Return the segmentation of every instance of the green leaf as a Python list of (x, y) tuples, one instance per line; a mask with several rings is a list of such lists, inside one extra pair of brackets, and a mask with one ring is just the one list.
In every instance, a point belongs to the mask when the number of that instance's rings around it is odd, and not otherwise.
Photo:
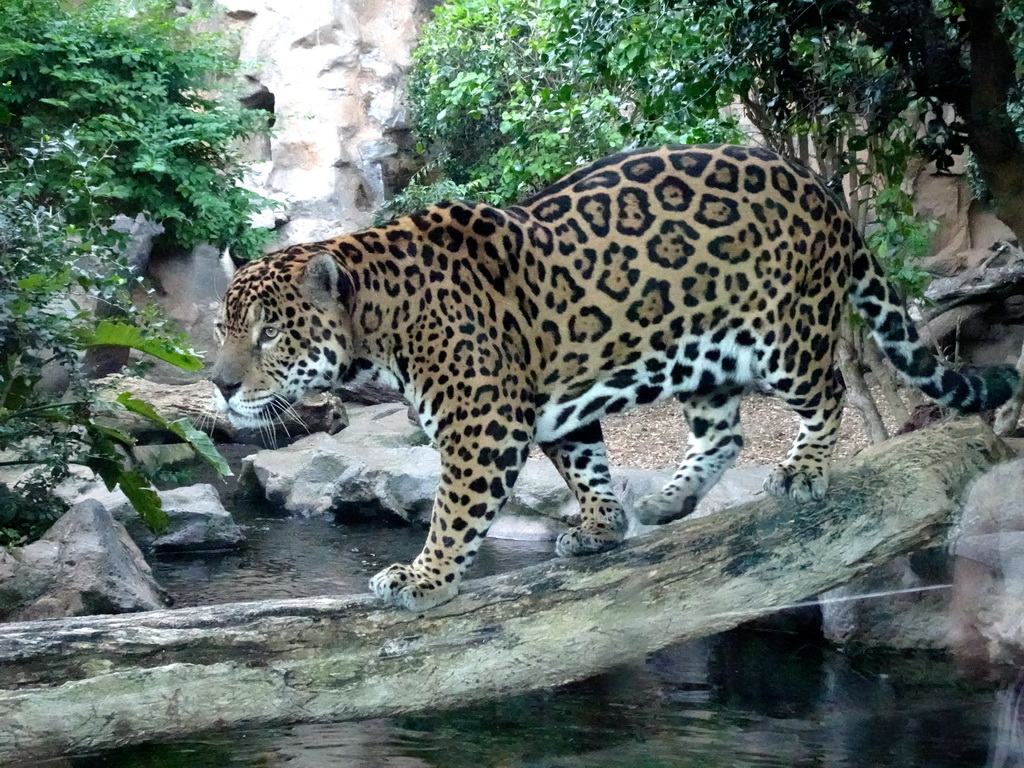
[(167, 528), (169, 521), (167, 514), (163, 511), (159, 497), (142, 474), (134, 470), (122, 470), (117, 476), (117, 485), (132, 504), (147, 527), (155, 533), (159, 533)]
[(87, 347), (106, 345), (124, 346), (136, 349), (185, 370), (195, 371), (202, 369), (202, 361), (197, 356), (183, 352), (166, 339), (148, 337), (144, 337), (141, 330), (135, 326), (109, 321), (103, 321), (93, 330), (79, 329), (77, 335), (80, 341)]
[(128, 447), (134, 446), (136, 442), (134, 438), (115, 428), (93, 422), (90, 426), (90, 430), (102, 435), (112, 441)]
[(233, 474), (227, 462), (217, 450), (210, 436), (204, 432), (193, 427), (185, 417), (169, 423), (170, 430), (185, 440), (196, 452), (200, 456), (223, 477)]
[(209, 435), (195, 428), (184, 418), (169, 422), (161, 416), (147, 403), (126, 392), (118, 396), (115, 400), (128, 410), (141, 416), (166, 429), (186, 442), (193, 450), (222, 476), (229, 476), (233, 474), (225, 459), (220, 455)]
[(130, 392), (125, 392), (116, 397), (116, 402), (122, 405), (129, 411), (137, 414), (167, 429), (169, 424), (164, 418), (159, 415), (151, 405), (140, 399), (135, 397)]

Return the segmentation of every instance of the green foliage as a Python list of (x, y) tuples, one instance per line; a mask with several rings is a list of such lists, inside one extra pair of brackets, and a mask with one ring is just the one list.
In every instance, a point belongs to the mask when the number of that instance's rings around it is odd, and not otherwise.
[[(119, 213), (133, 216), (140, 212), (164, 225), (170, 242), (186, 248), (203, 241), (228, 246), (241, 255), (255, 255), (268, 234), (248, 227), (255, 197), (237, 184), (243, 168), (236, 148), (247, 135), (266, 130), (264, 115), (243, 109), (235, 99), (217, 98), (217, 78), (228, 74), (234, 65), (223, 38), (190, 29), (194, 17), (174, 17), (168, 3), (155, 0), (84, 0), (74, 4), (58, 0), (4, 0), (0, 15), (0, 164), (25, 177), (24, 193), (39, 206), (61, 205), (70, 222), (105, 219)], [(66, 185), (71, 167), (86, 172), (75, 175), (76, 186)]]
[(576, 3), (565, 0), (459, 0), (441, 5), (423, 31), (414, 58), (410, 89), (417, 131), (423, 144), (442, 150), (448, 177), (458, 184), (470, 183), (498, 203), (507, 203), (550, 183), (577, 165), (621, 147), (674, 142), (734, 140), (740, 137), (733, 120), (720, 116), (726, 94), (714, 86), (715, 75), (701, 72), (693, 63), (703, 44), (692, 28), (693, 20), (685, 5), (636, 0), (622, 0), (617, 3)]
[(181, 351), (181, 345), (162, 335), (150, 336), (140, 327), (104, 320), (94, 327), (78, 327), (74, 329), (76, 337), (83, 347), (114, 345), (127, 347), (138, 350), (170, 363), (185, 370), (196, 371), (202, 369), (202, 361), (194, 354)]
[(116, 402), (132, 413), (142, 416), (178, 437), (189, 446), (222, 476), (230, 476), (232, 473), (227, 463), (215, 448), (209, 436), (205, 433), (194, 428), (186, 418), (180, 418), (170, 423), (162, 417), (146, 402), (134, 397), (128, 393), (123, 393), (117, 397)]
[[(855, 208), (868, 210), (869, 241), (905, 292), (917, 296), (923, 291), (926, 275), (917, 265), (935, 225), (916, 220), (905, 195), (897, 192), (912, 159), (925, 155), (947, 168), (950, 156), (963, 150), (956, 124), (946, 125), (933, 99), (916, 93), (905, 70), (856, 27), (861, 12), (850, 3), (738, 0), (621, 0), (615, 3), (575, 3), (564, 0), (452, 0), (437, 8), (415, 51), (410, 93), (420, 140), (439, 152), (446, 177), (427, 185), (417, 178), (380, 218), (449, 197), (479, 197), (504, 205), (550, 182), (577, 165), (623, 146), (741, 139), (734, 114), (740, 108), (770, 147), (814, 163), (834, 188), (850, 194)], [(937, 34), (955, 35), (955, 28), (939, 25)]]
[[(0, 482), (0, 545), (37, 537), (64, 512), (64, 504), (53, 495), (53, 488), (69, 476), (71, 464), (81, 464), (93, 470), (111, 488), (120, 487), (149, 526), (159, 530), (167, 521), (147, 478), (128, 461), (133, 442), (130, 437), (102, 423), (102, 414), (124, 408), (147, 417), (184, 439), (221, 472), (228, 470), (207, 436), (177, 422), (168, 424), (142, 402), (124, 395), (115, 402), (102, 401), (80, 371), (79, 354), (91, 344), (119, 344), (139, 349), (160, 359), (195, 369), (200, 360), (150, 323), (146, 329), (108, 321), (98, 324), (79, 296), (114, 302), (124, 302), (124, 281), (87, 268), (88, 263), (118, 264), (115, 250), (89, 242), (56, 211), (35, 207), (14, 192), (0, 199), (0, 466), (23, 467), (29, 470), (12, 488)], [(46, 375), (60, 372), (69, 378), (68, 393), (59, 397), (45, 387)]]
[[(924, 157), (934, 160), (940, 172), (952, 166), (952, 156), (964, 151), (957, 124), (947, 125), (937, 101), (916, 91), (907, 70), (859, 28), (865, 10), (878, 13), (885, 2), (869, 9), (844, 2), (800, 2), (759, 3), (754, 0), (693, 0), (697, 24), (708, 47), (701, 65), (708, 71), (719, 72), (767, 143), (785, 154), (803, 155), (806, 162), (813, 162), (834, 188), (850, 196), (855, 216), (865, 222), (868, 242), (905, 296), (921, 297), (929, 279), (919, 262), (929, 251), (936, 223), (915, 216), (909, 195), (900, 190), (912, 161)], [(954, 35), (951, 26), (938, 24), (937, 35)]]
[(390, 199), (375, 213), (374, 226), (381, 226), (391, 219), (410, 214), (445, 200), (482, 200), (497, 205), (502, 204), (499, 199), (483, 190), (479, 182), (457, 183), (442, 175), (441, 163), (430, 163), (415, 174), (405, 188)]
[[(120, 487), (150, 527), (158, 529), (167, 521), (148, 479), (131, 461), (132, 439), (102, 421), (105, 413), (127, 409), (151, 419), (187, 443), (223, 473), (228, 470), (207, 437), (181, 422), (167, 423), (136, 398), (105, 403), (83, 375), (79, 358), (90, 345), (123, 345), (193, 371), (202, 365), (182, 338), (170, 332), (160, 316), (134, 310), (126, 297), (133, 277), (120, 255), (126, 243), (109, 226), (111, 215), (143, 213), (166, 226), (170, 243), (185, 247), (201, 241), (227, 244), (244, 253), (258, 251), (261, 237), (247, 226), (254, 200), (236, 184), (243, 170), (232, 146), (259, 126), (259, 117), (213, 95), (217, 77), (230, 70), (223, 42), (206, 34), (194, 34), (158, 0), (86, 0), (71, 5), (55, 0), (8, 0), (0, 9), (0, 270), (0, 466), (27, 470), (11, 485), (0, 484), (0, 545), (32, 538), (44, 531), (64, 510), (53, 491), (76, 463), (90, 468), (111, 488)], [(97, 321), (90, 308), (96, 303), (116, 306), (123, 322)], [(68, 380), (63, 395), (45, 386), (53, 373)]]
[(932, 276), (921, 266), (921, 260), (931, 253), (932, 238), (939, 224), (935, 219), (922, 219), (914, 214), (911, 196), (899, 187), (883, 189), (874, 197), (875, 225), (869, 228), (866, 239), (869, 245), (879, 258), (888, 275), (899, 292), (906, 297), (922, 298)]

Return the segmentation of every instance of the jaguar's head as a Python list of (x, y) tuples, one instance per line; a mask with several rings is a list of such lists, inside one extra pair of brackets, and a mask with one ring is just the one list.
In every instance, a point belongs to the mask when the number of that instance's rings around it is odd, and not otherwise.
[(245, 264), (232, 276), (215, 325), (221, 347), (210, 377), (215, 385), (214, 404), (238, 428), (251, 428), (265, 425), (311, 392), (331, 388), (344, 373), (351, 362), (352, 332), (349, 304), (353, 293), (350, 279), (328, 252), (288, 249)]

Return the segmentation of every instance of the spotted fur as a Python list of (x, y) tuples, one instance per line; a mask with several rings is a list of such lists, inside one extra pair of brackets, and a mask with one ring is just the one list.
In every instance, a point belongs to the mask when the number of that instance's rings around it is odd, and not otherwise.
[(600, 423), (602, 416), (674, 396), (682, 400), (690, 430), (690, 446), (678, 471), (661, 492), (640, 502), (635, 514), (645, 522), (663, 522), (687, 515), (732, 462), (743, 445), (740, 399), (753, 385), (773, 391), (799, 415), (802, 424), (790, 452), (765, 482), (769, 492), (803, 501), (822, 498), (841, 413), (842, 387), (833, 365), (838, 330), (848, 303), (862, 315), (884, 352), (908, 381), (942, 404), (967, 412), (992, 408), (1009, 398), (1019, 382), (1010, 368), (967, 374), (950, 371), (922, 346), (901, 302), (842, 206), (808, 170), (762, 149), (703, 146), (658, 148), (618, 154), (581, 168), (521, 205), (506, 210), (460, 202), (441, 204), (384, 226), (318, 243), (293, 246), (242, 267), (230, 285), (218, 324), (224, 343), (213, 375), (219, 404), (237, 423), (257, 424), (273, 415), (276, 402), (294, 402), (309, 390), (364, 380), (377, 380), (400, 389), (418, 410), (423, 428), (441, 453), (442, 471), (426, 545), (412, 564), (395, 564), (372, 578), (373, 592), (409, 609), (423, 609), (451, 599), (535, 442), (555, 464), (581, 505), (581, 524), (562, 535), (555, 546), (563, 556), (599, 552), (621, 542), (627, 518), (611, 487)]

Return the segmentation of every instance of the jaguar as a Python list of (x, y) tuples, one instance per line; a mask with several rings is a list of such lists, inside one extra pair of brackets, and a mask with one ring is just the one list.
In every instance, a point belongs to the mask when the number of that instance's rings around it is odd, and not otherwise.
[(561, 534), (554, 547), (560, 556), (603, 552), (620, 544), (629, 520), (613, 489), (600, 422), (603, 416), (675, 396), (682, 402), (690, 439), (680, 466), (661, 491), (640, 501), (632, 513), (643, 523), (664, 523), (688, 515), (741, 451), (740, 400), (755, 387), (777, 395), (800, 419), (792, 449), (764, 481), (767, 492), (802, 502), (824, 498), (845, 392), (833, 361), (846, 308), (853, 308), (903, 379), (940, 404), (963, 412), (984, 412), (1011, 398), (1020, 380), (1010, 365), (955, 372), (921, 344), (903, 303), (842, 203), (815, 174), (792, 160), (757, 147), (662, 146), (622, 152), (580, 168), (519, 205), (505, 208), (453, 200), (354, 234), (285, 248), (241, 266), (230, 282), (216, 325), (222, 348), (211, 374), (216, 405), (238, 426), (258, 426), (311, 391), (375, 382), (398, 389), (416, 409), (420, 423), (441, 456), (441, 474), (424, 547), (412, 563), (391, 565), (370, 580), (374, 594), (416, 612), (451, 600), (535, 444), (553, 463), (579, 502), (580, 523)]

